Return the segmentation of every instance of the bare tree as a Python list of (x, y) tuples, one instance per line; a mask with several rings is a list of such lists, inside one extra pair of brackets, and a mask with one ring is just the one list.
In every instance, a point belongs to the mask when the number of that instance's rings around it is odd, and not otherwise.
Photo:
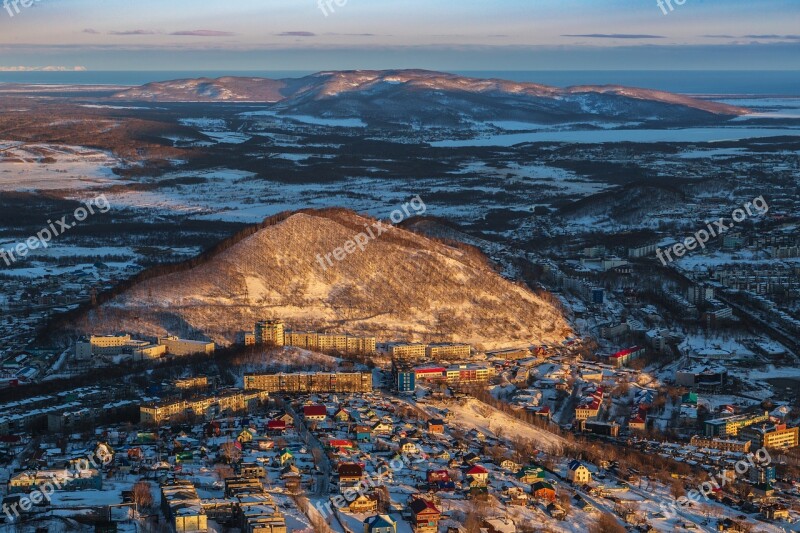
[(610, 513), (603, 513), (594, 524), (591, 525), (589, 529), (590, 533), (626, 533), (626, 529), (622, 526), (614, 515)]
[(133, 488), (133, 499), (139, 510), (148, 509), (152, 506), (154, 501), (150, 484), (143, 480), (136, 483)]
[(230, 464), (238, 462), (242, 456), (242, 451), (236, 445), (233, 441), (229, 441), (224, 443), (220, 446), (220, 454), (226, 463)]

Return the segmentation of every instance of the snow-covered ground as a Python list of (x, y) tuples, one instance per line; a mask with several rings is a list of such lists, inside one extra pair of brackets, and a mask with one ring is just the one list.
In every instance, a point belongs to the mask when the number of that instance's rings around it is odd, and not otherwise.
[(121, 166), (121, 161), (108, 153), (84, 147), (74, 146), (0, 141), (0, 191), (69, 190), (97, 188), (123, 182), (114, 175), (112, 168)]

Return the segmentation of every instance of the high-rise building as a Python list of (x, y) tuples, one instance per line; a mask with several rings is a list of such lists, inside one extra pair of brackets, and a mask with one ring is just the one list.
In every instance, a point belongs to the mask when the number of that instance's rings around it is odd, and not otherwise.
[(256, 344), (271, 344), (277, 346), (285, 346), (285, 340), (284, 325), (283, 321), (277, 320), (263, 320), (256, 323), (254, 332)]

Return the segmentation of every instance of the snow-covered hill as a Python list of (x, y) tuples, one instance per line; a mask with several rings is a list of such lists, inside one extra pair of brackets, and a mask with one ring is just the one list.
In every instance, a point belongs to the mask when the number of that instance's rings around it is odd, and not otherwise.
[(343, 246), (375, 221), (345, 210), (300, 211), (277, 224), (265, 227), (195, 268), (145, 281), (84, 317), (77, 326), (85, 332), (104, 333), (124, 330), (147, 335), (201, 332), (218, 343), (231, 343), (236, 332), (252, 327), (255, 320), (282, 317), (290, 327), (377, 335), (379, 341), (396, 340), (461, 341), (486, 349), (505, 346), (560, 342), (571, 331), (557, 309), (527, 289), (500, 277), (478, 251), (469, 247), (457, 248), (399, 228), (387, 231), (343, 259), (323, 268), (318, 259)]

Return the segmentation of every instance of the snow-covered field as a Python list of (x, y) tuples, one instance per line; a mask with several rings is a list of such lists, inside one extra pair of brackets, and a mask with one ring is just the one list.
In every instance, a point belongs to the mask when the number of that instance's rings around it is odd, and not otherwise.
[(477, 400), (471, 399), (464, 404), (453, 402), (443, 405), (435, 403), (431, 405), (445, 408), (453, 412), (459, 425), (471, 429), (476, 429), (485, 433), (494, 434), (500, 431), (504, 437), (518, 436), (533, 441), (542, 451), (555, 452), (561, 450), (565, 442), (562, 438), (552, 433), (525, 423)]
[(0, 141), (0, 191), (70, 190), (96, 188), (122, 182), (114, 175), (112, 168), (122, 165), (120, 161), (108, 153), (84, 147)]

